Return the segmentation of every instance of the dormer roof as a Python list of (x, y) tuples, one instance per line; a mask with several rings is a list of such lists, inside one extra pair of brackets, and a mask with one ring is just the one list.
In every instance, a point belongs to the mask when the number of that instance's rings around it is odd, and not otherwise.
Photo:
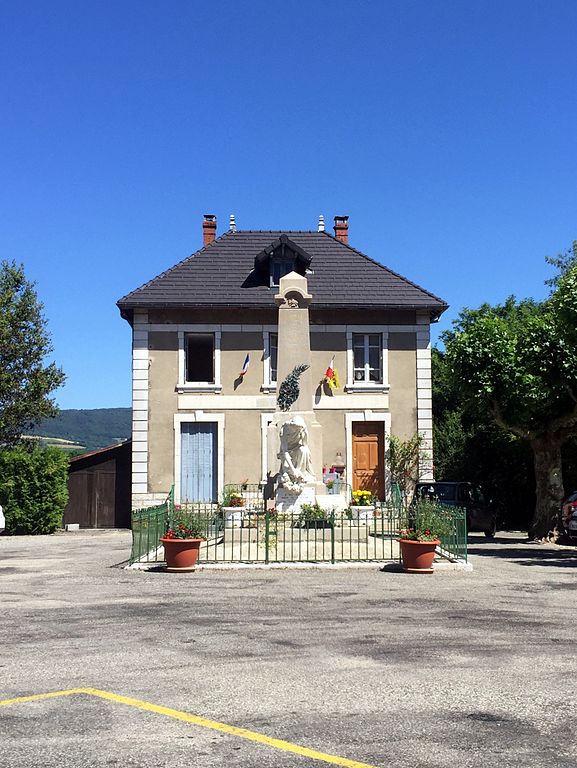
[(283, 233), (255, 256), (254, 265), (255, 270), (269, 274), (270, 270), (270, 262), (275, 259), (290, 260), (294, 261), (294, 270), (303, 276), (311, 264), (312, 258), (307, 252), (289, 237), (288, 234)]

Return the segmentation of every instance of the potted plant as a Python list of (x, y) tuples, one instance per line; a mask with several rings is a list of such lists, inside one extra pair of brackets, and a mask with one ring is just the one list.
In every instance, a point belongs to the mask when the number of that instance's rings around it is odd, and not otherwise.
[(301, 506), (300, 512), (296, 522), (296, 527), (307, 528), (329, 528), (333, 525), (332, 520), (334, 516), (331, 511), (322, 508), (318, 503), (312, 504), (303, 503)]
[(437, 546), (441, 543), (440, 537), (449, 533), (453, 527), (450, 512), (440, 504), (425, 501), (421, 501), (409, 509), (404, 526), (400, 528), (398, 541), (400, 546), (403, 571), (411, 573), (433, 573), (433, 563)]
[(366, 490), (356, 490), (352, 492), (352, 502), (349, 507), (351, 512), (351, 519), (360, 523), (365, 524), (373, 520), (375, 510), (373, 492)]
[(197, 515), (183, 514), (173, 521), (164, 535), (160, 540), (164, 546), (165, 558), (168, 572), (187, 572), (194, 571), (202, 542), (206, 540), (206, 520)]
[(243, 519), (245, 499), (241, 492), (229, 489), (226, 489), (223, 495), (221, 506), (223, 512), (225, 528), (241, 527)]

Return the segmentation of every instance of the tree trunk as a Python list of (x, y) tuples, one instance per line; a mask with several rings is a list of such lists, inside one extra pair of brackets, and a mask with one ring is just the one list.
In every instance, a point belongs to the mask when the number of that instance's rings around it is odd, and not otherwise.
[(529, 533), (532, 538), (545, 539), (556, 538), (558, 534), (561, 506), (564, 494), (562, 475), (561, 440), (555, 435), (546, 434), (530, 441), (534, 452), (534, 460), (536, 487), (536, 502), (534, 516)]

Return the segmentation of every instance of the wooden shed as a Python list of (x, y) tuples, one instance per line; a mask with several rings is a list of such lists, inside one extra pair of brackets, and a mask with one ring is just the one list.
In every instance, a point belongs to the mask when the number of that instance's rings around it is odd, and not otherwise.
[(71, 458), (70, 462), (68, 483), (69, 499), (64, 511), (63, 524), (78, 523), (81, 528), (130, 528), (131, 514), (131, 464), (132, 440), (90, 452)]

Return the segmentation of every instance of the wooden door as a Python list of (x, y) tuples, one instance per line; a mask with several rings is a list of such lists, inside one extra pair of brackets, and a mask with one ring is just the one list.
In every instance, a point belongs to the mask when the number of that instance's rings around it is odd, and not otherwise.
[(384, 424), (380, 422), (353, 422), (352, 435), (353, 473), (352, 484), (353, 490), (369, 490), (381, 500), (384, 500)]
[(99, 471), (94, 473), (93, 498), (94, 510), (93, 508), (94, 520), (93, 527), (98, 528), (111, 528), (115, 527), (115, 485), (116, 477), (115, 472), (109, 472)]
[(77, 471), (70, 474), (68, 480), (69, 499), (64, 512), (63, 523), (78, 523), (81, 528), (113, 528), (116, 524), (116, 493), (115, 488), (116, 480), (115, 471), (102, 471), (98, 468), (90, 471)]

